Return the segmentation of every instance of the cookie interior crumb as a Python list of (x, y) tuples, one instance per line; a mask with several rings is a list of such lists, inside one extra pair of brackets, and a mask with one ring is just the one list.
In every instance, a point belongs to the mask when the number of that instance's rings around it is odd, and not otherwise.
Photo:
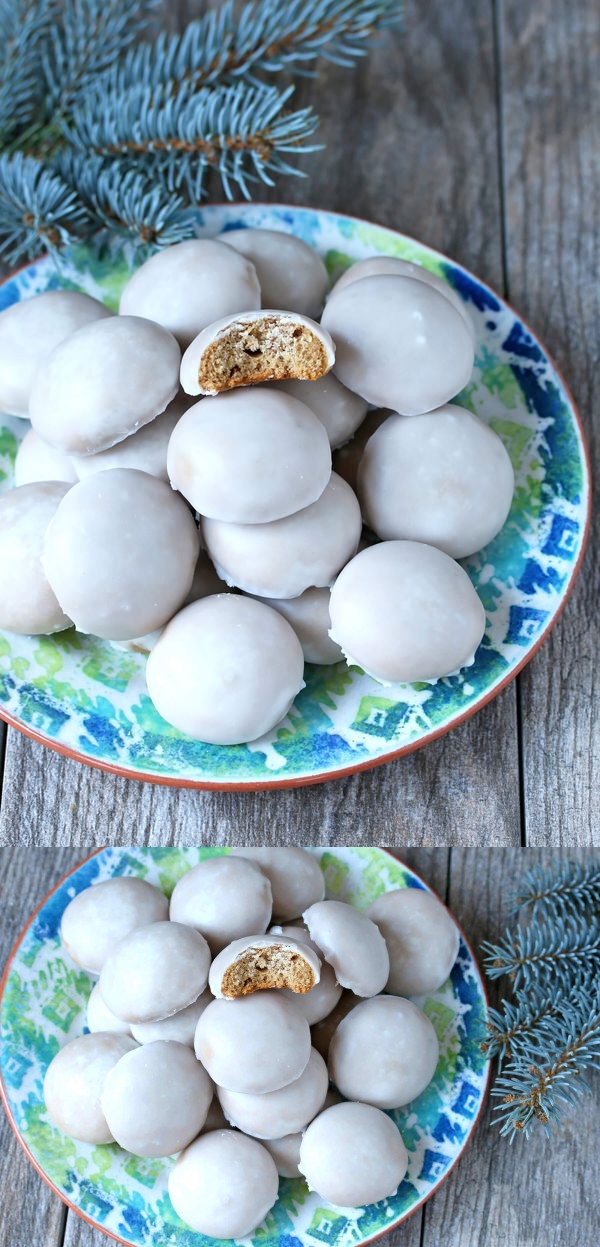
[(253, 322), (236, 322), (206, 347), (200, 359), (198, 377), (200, 388), (205, 391), (218, 392), (250, 384), (256, 384), (269, 380), (284, 380), (297, 379), (316, 380), (327, 373), (330, 366), (326, 350), (322, 342), (309, 326), (292, 320), (266, 316), (258, 318)]
[(271, 947), (249, 947), (230, 965), (224, 973), (221, 984), (221, 991), (225, 997), (234, 998), (261, 990), (284, 988), (289, 988), (296, 993), (305, 994), (315, 985), (316, 979), (312, 968), (299, 951), (289, 947), (275, 945)]

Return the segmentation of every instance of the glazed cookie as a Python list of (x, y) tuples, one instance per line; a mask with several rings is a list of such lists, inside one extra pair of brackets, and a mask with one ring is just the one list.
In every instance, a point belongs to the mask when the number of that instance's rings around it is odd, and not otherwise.
[(268, 524), (228, 524), (219, 520), (204, 519), (202, 525), (203, 536), (210, 556), (222, 578), (228, 583), (260, 598), (295, 598), (311, 587), (330, 586), (340, 570), (356, 552), (361, 534), (361, 515), (356, 496), (341, 478), (332, 473), (329, 483), (317, 501), (295, 514)]
[(411, 541), (390, 541), (374, 545), (360, 552), (341, 572), (332, 590), (330, 608), (332, 638), (340, 645), (349, 663), (358, 665), (381, 683), (433, 681), (471, 664), (485, 630), (485, 612), (466, 572), (447, 555), (431, 546)]
[(33, 635), (53, 633), (71, 627), (71, 620), (59, 602), (40, 560), (47, 530), (70, 486), (56, 481), (27, 484), (0, 495), (0, 627), (16, 633)]
[(357, 1103), (344, 1103), (333, 1106), (317, 1116), (304, 1133), (300, 1149), (299, 1168), (311, 1190), (335, 1205), (346, 1207), (361, 1207), (384, 1199), (395, 1193), (407, 1170), (408, 1154), (397, 1127), (383, 1112), (369, 1105)]
[(402, 414), (414, 415), (429, 411), (446, 403), (466, 385), (471, 376), (474, 360), (473, 336), (464, 319), (444, 295), (423, 281), (408, 277), (386, 275), (369, 277), (349, 284), (327, 303), (321, 322), (336, 342), (335, 375), (349, 388), (377, 407), (387, 407)]
[(171, 921), (159, 921), (136, 929), (122, 939), (111, 951), (105, 961), (100, 976), (100, 990), (106, 1004), (113, 1013), (131, 1023), (148, 1022), (167, 1018), (190, 1005), (206, 989), (211, 958), (208, 945), (200, 933), (187, 926)]
[(310, 1029), (306, 1020), (295, 1004), (276, 991), (263, 991), (231, 1000), (214, 1000), (201, 1015), (197, 1028), (195, 1043), (196, 1054), (218, 1087), (236, 1092), (261, 1095), (278, 1090), (300, 1078), (308, 1063), (311, 1051)]
[(191, 586), (200, 546), (198, 528), (185, 503), (164, 482), (144, 472), (123, 468), (95, 474), (79, 482), (63, 498), (45, 533), (42, 564), (48, 580), (60, 604), (79, 630), (113, 640), (123, 640), (141, 636), (165, 624), (180, 607)]
[(112, 316), (84, 326), (55, 347), (36, 375), (31, 389), (29, 411), (33, 427), (43, 439), (66, 453), (91, 454), (112, 447), (151, 421), (166, 408), (177, 392), (180, 350), (173, 336), (160, 326), (141, 318)]
[(130, 436), (106, 450), (90, 455), (72, 455), (71, 460), (76, 469), (79, 480), (97, 472), (119, 468), (137, 469), (168, 482), (167, 461), (167, 449), (172, 432), (189, 405), (189, 399), (178, 395), (169, 404), (163, 412)]
[(330, 1044), (328, 1062), (331, 1080), (346, 1099), (360, 1101), (384, 1109), (401, 1107), (415, 1100), (429, 1084), (434, 1076), (439, 1057), (439, 1045), (434, 1028), (428, 1017), (411, 1001), (390, 994), (361, 1002), (339, 1025)]
[(168, 722), (194, 738), (216, 744), (239, 744), (257, 739), (276, 726), (289, 711), (296, 695), (304, 685), (303, 676), (304, 661), (301, 646), (292, 628), (281, 616), (262, 603), (238, 596), (223, 594), (201, 599), (178, 613), (167, 625), (149, 656), (146, 673), (149, 694), (157, 709)]
[(212, 999), (212, 994), (207, 988), (194, 1002), (176, 1013), (160, 1020), (131, 1024), (131, 1032), (136, 1042), (142, 1045), (162, 1041), (173, 1041), (193, 1049), (195, 1033), (199, 1018)]
[(213, 956), (250, 930), (260, 934), (265, 932), (271, 919), (272, 909), (272, 897), (270, 882), (252, 862), (239, 860), (229, 854), (205, 859), (185, 873), (175, 886), (170, 902), (170, 916), (172, 920), (191, 926), (200, 931), (209, 944)]
[(181, 364), (180, 383), (187, 393), (212, 395), (241, 386), (272, 381), (297, 379), (314, 381), (328, 373), (334, 362), (336, 349), (328, 332), (308, 317), (273, 309), (233, 314), (210, 325), (198, 335), (186, 350)]
[(243, 228), (224, 231), (216, 240), (236, 249), (254, 264), (260, 284), (263, 307), (287, 310), (313, 317), (320, 316), (328, 284), (328, 274), (322, 259), (315, 250), (295, 236), (274, 230)]
[(58, 481), (74, 485), (78, 478), (72, 459), (63, 452), (51, 446), (40, 437), (31, 427), (19, 445), (15, 461), (14, 476), (15, 487), (39, 482)]
[(47, 1110), (53, 1122), (70, 1137), (92, 1144), (106, 1144), (114, 1141), (101, 1105), (101, 1097), (108, 1074), (122, 1057), (137, 1047), (133, 1039), (125, 1035), (99, 1033), (83, 1035), (67, 1043), (53, 1059), (48, 1067), (44, 1082), (44, 1097)]
[(229, 314), (260, 307), (261, 298), (258, 278), (253, 263), (216, 240), (191, 239), (158, 251), (140, 266), (128, 281), (121, 295), (120, 313), (147, 318), (162, 325), (176, 337), (183, 350), (209, 324)]
[[(272, 917), (274, 921), (284, 922), (296, 917), (311, 904), (325, 897), (325, 882), (323, 873), (316, 857), (302, 848), (275, 846), (271, 847), (249, 847), (233, 848), (233, 854), (254, 862), (268, 878), (271, 885), (273, 901)], [(290, 931), (283, 934), (294, 934)]]
[(132, 876), (119, 876), (92, 885), (76, 895), (66, 908), (62, 916), (60, 932), (62, 945), (75, 962), (90, 973), (99, 974), (108, 955), (118, 942), (138, 927), (165, 920), (168, 916), (168, 900), (160, 890), (145, 880)]
[(356, 262), (347, 269), (335, 283), (328, 297), (332, 298), (351, 283), (366, 277), (389, 275), (410, 277), (423, 282), (435, 289), (448, 299), (460, 314), (472, 333), (472, 327), (465, 304), (457, 292), (447, 282), (419, 264), (398, 257), (377, 255)]
[(338, 982), (360, 996), (368, 997), (376, 995), (384, 989), (389, 973), (389, 958), (385, 941), (375, 924), (362, 912), (350, 905), (340, 901), (324, 900), (310, 906), (303, 914), (311, 939), (322, 952), (325, 959), (333, 968)]
[(383, 540), (405, 538), (435, 546), (457, 560), (485, 547), (502, 528), (508, 516), (514, 491), (514, 475), (509, 455), (497, 434), (475, 415), (460, 407), (450, 404), (426, 415), (412, 416), (391, 415), (372, 436), (366, 445), (358, 471), (358, 495), (365, 522)]
[(200, 514), (223, 521), (246, 524), (263, 523), (287, 516), (315, 502), (323, 492), (331, 476), (331, 451), (323, 425), (305, 404), (280, 391), (260, 386), (205, 399), (191, 407), (179, 421), (172, 434), (168, 450), (168, 471), (171, 482)]
[(283, 1088), (266, 1094), (245, 1094), (219, 1089), (219, 1099), (226, 1117), (231, 1125), (249, 1135), (263, 1139), (276, 1138), (303, 1130), (323, 1107), (329, 1084), (327, 1066), (318, 1052), (313, 1048), (306, 1068), (297, 1080)]
[(331, 625), (329, 610), (330, 591), (328, 587), (312, 587), (293, 598), (257, 598), (279, 612), (292, 626), (301, 644), (306, 662), (322, 665), (330, 665), (343, 660), (342, 650), (329, 636)]
[(112, 1136), (127, 1151), (137, 1156), (152, 1158), (169, 1156), (187, 1146), (198, 1135), (205, 1121), (213, 1093), (212, 1081), (189, 1047), (177, 1042), (155, 1041), (125, 1054), (109, 1072), (101, 1096), (102, 1108)]
[(278, 387), (304, 403), (311, 409), (325, 427), (332, 450), (344, 445), (354, 434), (367, 414), (367, 402), (358, 395), (349, 390), (331, 372), (316, 381), (293, 380), (279, 383)]
[(422, 995), (437, 991), (447, 979), (458, 955), (459, 945), (459, 931), (446, 907), (434, 896), (423, 889), (407, 887), (384, 893), (371, 904), (366, 912), (379, 928), (386, 941), (390, 958), (390, 973), (386, 987), (387, 991), (397, 996)]
[(103, 304), (87, 295), (76, 291), (51, 290), (18, 302), (0, 312), (0, 410), (25, 418), (29, 413), (29, 398), (36, 374), (46, 362), (50, 354), (58, 344), (89, 323), (110, 317), (112, 313)]
[[(326, 962), (322, 962), (319, 981), (304, 995), (296, 995), (295, 999), (311, 1027), (320, 1022), (332, 1012), (340, 999), (343, 990), (336, 977), (333, 967)], [(290, 926), (283, 927), (273, 927), (271, 933), (284, 936), (305, 944), (318, 955), (319, 951), (316, 945), (310, 939), (308, 931), (304, 927)], [(286, 995), (291, 996), (289, 989), (284, 989)]]
[(260, 1225), (276, 1201), (278, 1193), (278, 1174), (274, 1161), (265, 1148), (256, 1140), (230, 1130), (218, 1130), (201, 1136), (183, 1152), (170, 1172), (168, 1181), (169, 1197), (178, 1216), (195, 1231), (214, 1239), (245, 1239)]
[(266, 935), (246, 936), (233, 942), (221, 951), (212, 963), (209, 976), (209, 987), (215, 997), (233, 999), (259, 991), (273, 989), (288, 989), (288, 994), (292, 995), (309, 993), (319, 981), (321, 960), (311, 946), (287, 936), (270, 933)]

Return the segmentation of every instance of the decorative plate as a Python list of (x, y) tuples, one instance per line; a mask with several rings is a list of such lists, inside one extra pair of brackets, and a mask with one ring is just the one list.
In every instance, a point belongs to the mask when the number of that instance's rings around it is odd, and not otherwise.
[[(313, 783), (367, 768), (421, 746), (467, 718), (499, 692), (534, 654), (564, 605), (581, 561), (588, 521), (589, 477), (584, 439), (574, 404), (550, 357), (528, 327), (495, 293), (462, 267), (420, 243), (394, 231), (335, 213), (290, 207), (246, 204), (208, 207), (198, 212), (199, 233), (206, 237), (235, 226), (274, 228), (297, 234), (322, 253), (333, 279), (353, 261), (374, 254), (392, 254), (418, 261), (448, 282), (463, 297), (477, 335), (476, 365), (473, 379), (458, 400), (490, 423), (509, 449), (516, 475), (516, 492), (507, 524), (492, 544), (464, 564), (486, 608), (486, 634), (471, 667), (436, 684), (381, 686), (356, 668), (306, 666), (306, 685), (286, 720), (261, 740), (246, 746), (218, 747), (194, 741), (169, 726), (156, 712), (145, 690), (144, 658), (71, 630), (48, 638), (0, 633), (0, 713), (11, 724), (65, 754), (126, 776), (176, 785), (213, 788), (263, 788)], [(130, 269), (126, 254), (101, 263), (87, 249), (76, 248), (58, 274), (48, 257), (31, 264), (0, 286), (0, 308), (50, 287), (80, 288), (115, 307)], [(0, 416), (0, 488), (11, 487), (14, 455), (27, 422)]]
[[(93, 855), (61, 881), (28, 921), (9, 960), (0, 988), (1, 1034), (0, 1087), (11, 1124), (34, 1166), (55, 1192), (90, 1223), (130, 1247), (198, 1247), (214, 1241), (192, 1231), (176, 1216), (166, 1192), (170, 1160), (146, 1160), (131, 1156), (116, 1145), (95, 1147), (70, 1140), (50, 1123), (43, 1102), (43, 1082), (47, 1066), (60, 1047), (83, 1031), (86, 1004), (94, 979), (76, 967), (60, 946), (59, 932), (62, 913), (72, 897), (98, 880), (134, 873), (158, 885), (169, 895), (180, 876), (200, 859), (229, 851), (220, 849), (107, 849)], [(360, 1209), (339, 1209), (309, 1192), (303, 1180), (281, 1180), (279, 1200), (251, 1242), (258, 1247), (316, 1247), (320, 1244), (352, 1243), (356, 1247), (395, 1227), (432, 1195), (461, 1155), (475, 1127), (486, 1094), (489, 1066), (480, 1050), (487, 1014), (485, 992), (474, 954), (462, 934), (458, 958), (447, 983), (436, 993), (418, 1000), (433, 1023), (440, 1041), (440, 1059), (433, 1083), (408, 1107), (390, 1114), (399, 1127), (410, 1154), (409, 1171), (394, 1197)], [(381, 892), (405, 886), (425, 888), (422, 880), (388, 853), (376, 848), (311, 849), (319, 859), (327, 881), (327, 894), (366, 908)]]

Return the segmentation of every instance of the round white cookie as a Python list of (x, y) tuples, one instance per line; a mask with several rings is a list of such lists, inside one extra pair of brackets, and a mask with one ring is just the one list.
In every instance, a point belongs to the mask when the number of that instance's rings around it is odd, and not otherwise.
[(164, 482), (139, 470), (121, 468), (88, 476), (66, 493), (45, 533), (42, 561), (44, 571), (60, 604), (79, 629), (114, 641), (139, 637), (165, 624), (175, 613), (190, 590), (200, 546), (196, 524), (185, 503)]
[(151, 421), (166, 408), (177, 392), (180, 355), (179, 347), (173, 336), (159, 325), (138, 317), (110, 317), (89, 323), (56, 346), (35, 376), (30, 394), (29, 413), (33, 427), (43, 439), (67, 453), (90, 454), (112, 447)]
[(114, 1141), (101, 1105), (101, 1096), (109, 1072), (124, 1055), (137, 1047), (133, 1038), (123, 1034), (99, 1033), (83, 1035), (66, 1044), (53, 1059), (48, 1067), (44, 1082), (44, 1099), (50, 1118), (64, 1133), (75, 1139), (92, 1144), (106, 1144)]
[(125, 1054), (109, 1072), (101, 1096), (102, 1108), (110, 1131), (117, 1143), (133, 1155), (150, 1158), (170, 1156), (184, 1148), (198, 1135), (204, 1124), (213, 1095), (211, 1079), (188, 1046), (174, 1041), (154, 1041)]
[(40, 559), (47, 530), (70, 486), (57, 481), (26, 484), (0, 495), (0, 627), (16, 633), (32, 635), (52, 633), (71, 627), (71, 620), (59, 602)]
[(280, 231), (262, 229), (238, 228), (224, 231), (216, 240), (234, 248), (253, 263), (259, 279), (263, 307), (294, 311), (315, 318), (320, 314), (328, 285), (327, 269), (318, 253), (297, 237)]
[(389, 975), (389, 958), (385, 941), (376, 925), (363, 913), (350, 904), (333, 900), (324, 900), (311, 905), (303, 914), (311, 939), (334, 970), (338, 982), (351, 990), (358, 996), (371, 997), (383, 991)]
[(72, 459), (63, 452), (51, 446), (40, 437), (33, 428), (30, 428), (20, 443), (15, 460), (14, 482), (17, 487), (38, 482), (57, 481), (73, 484), (79, 479)]
[(183, 349), (208, 325), (231, 313), (259, 308), (261, 300), (260, 287), (254, 264), (217, 240), (191, 239), (157, 251), (136, 270), (123, 289), (120, 304), (120, 315), (145, 317), (162, 325), (175, 336)]
[(269, 880), (252, 862), (247, 862), (228, 855), (218, 856), (205, 859), (189, 870), (178, 880), (171, 897), (170, 908), (170, 919), (191, 926), (200, 931), (208, 943), (214, 956), (233, 941), (249, 931), (260, 934), (267, 930), (272, 915), (272, 895)]
[(278, 1174), (274, 1161), (265, 1148), (256, 1140), (230, 1130), (217, 1130), (201, 1136), (183, 1152), (170, 1172), (168, 1182), (169, 1197), (178, 1216), (195, 1231), (214, 1239), (245, 1239), (260, 1225), (276, 1201), (278, 1193)]
[(328, 1058), (330, 1076), (338, 1090), (349, 1100), (357, 1100), (384, 1109), (401, 1107), (415, 1100), (429, 1084), (434, 1076), (439, 1057), (439, 1044), (433, 1025), (423, 1011), (411, 1001), (390, 994), (365, 1001), (347, 1015), (339, 1025), (331, 1041)]
[(340, 645), (349, 663), (358, 665), (381, 683), (433, 681), (471, 664), (485, 629), (485, 611), (466, 572), (446, 554), (432, 546), (410, 541), (388, 541), (363, 549), (341, 572), (332, 590), (330, 608), (332, 638)]
[(225, 1116), (231, 1125), (249, 1135), (262, 1139), (276, 1138), (303, 1130), (322, 1108), (328, 1090), (329, 1080), (326, 1064), (320, 1054), (312, 1047), (308, 1064), (298, 1079), (283, 1088), (264, 1094), (250, 1094), (235, 1092), (221, 1088), (218, 1093)]
[(288, 712), (296, 695), (304, 685), (303, 676), (304, 661), (301, 646), (292, 628), (280, 615), (262, 603), (234, 595), (222, 594), (205, 598), (185, 608), (169, 622), (148, 657), (146, 676), (149, 694), (158, 711), (168, 722), (194, 738), (215, 744), (238, 744), (256, 740), (277, 725)]
[(514, 474), (509, 456), (500, 437), (479, 418), (461, 407), (450, 404), (428, 414), (416, 416), (391, 415), (367, 442), (358, 471), (358, 494), (365, 521), (382, 540), (409, 539), (435, 546), (457, 560), (482, 549), (492, 540), (504, 525), (510, 509), (514, 488)]
[(132, 876), (121, 876), (96, 883), (80, 892), (69, 902), (62, 916), (60, 932), (62, 945), (75, 962), (90, 973), (99, 974), (109, 953), (126, 936), (138, 927), (165, 920), (168, 916), (168, 900), (160, 890), (145, 880)]
[(305, 1177), (310, 1189), (332, 1204), (345, 1207), (360, 1207), (380, 1201), (394, 1194), (407, 1171), (408, 1155), (399, 1131), (391, 1119), (378, 1109), (362, 1103), (343, 1103), (329, 1108), (317, 1116), (304, 1133), (300, 1149), (299, 1170)]
[(315, 502), (325, 489), (331, 474), (331, 453), (327, 436), (321, 423), (308, 407), (286, 393), (262, 385), (231, 391), (217, 397), (207, 398), (191, 407), (179, 420), (170, 438), (167, 463), (170, 481), (201, 515), (225, 521), (239, 523), (265, 523), (291, 514)]
[(299, 847), (235, 847), (231, 853), (255, 863), (269, 880), (271, 886), (273, 902), (272, 917), (275, 922), (285, 922), (300, 915), (309, 905), (325, 897), (325, 879), (318, 860), (314, 855)]
[(279, 991), (262, 991), (230, 1000), (214, 1000), (201, 1015), (197, 1028), (195, 1043), (196, 1054), (218, 1087), (235, 1092), (262, 1095), (285, 1087), (299, 1078), (308, 1064), (311, 1052), (310, 1028), (305, 1018), (293, 1001), (287, 1000)]
[(51, 290), (13, 304), (0, 313), (0, 410), (25, 418), (29, 413), (29, 398), (35, 377), (45, 364), (50, 354), (59, 343), (84, 326), (94, 321), (110, 317), (112, 313), (103, 304), (87, 295), (76, 291)]
[(148, 1022), (168, 1017), (190, 1005), (206, 989), (211, 958), (208, 945), (200, 933), (185, 925), (169, 921), (159, 921), (135, 929), (114, 947), (104, 962), (100, 976), (100, 990), (106, 1005), (118, 1016), (131, 1023)]
[(311, 587), (330, 586), (338, 573), (356, 551), (360, 538), (362, 522), (357, 498), (346, 483), (332, 472), (329, 484), (316, 502), (293, 515), (267, 524), (228, 524), (219, 520), (203, 519), (202, 532), (210, 556), (219, 574), (226, 582), (260, 598), (295, 598)]
[(397, 412), (409, 415), (421, 414), (440, 406), (456, 395), (470, 380), (474, 361), (473, 335), (461, 315), (443, 294), (429, 285), (412, 277), (385, 275), (369, 277), (349, 284), (328, 301), (321, 322), (336, 342), (335, 375), (349, 388), (377, 407), (388, 407)]
[(383, 893), (368, 908), (366, 912), (379, 928), (386, 941), (390, 958), (390, 973), (386, 987), (387, 991), (399, 996), (422, 995), (437, 991), (446, 981), (457, 958), (459, 947), (459, 931), (448, 910), (435, 896), (423, 889), (407, 887)]

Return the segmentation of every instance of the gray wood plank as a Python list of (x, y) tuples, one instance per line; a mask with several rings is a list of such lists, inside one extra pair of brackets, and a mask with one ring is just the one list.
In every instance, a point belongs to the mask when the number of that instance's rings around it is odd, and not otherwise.
[[(61, 1247), (67, 1210), (38, 1176), (17, 1142), (4, 1113), (0, 1110), (0, 1188), (3, 1194), (0, 1204), (0, 1242), (15, 1247), (53, 1247)], [(2, 968), (19, 933), (30, 912), (77, 859), (78, 854), (72, 850), (39, 849), (29, 850), (4, 848), (0, 850), (1, 905), (0, 912), (0, 964)]]
[[(55, 844), (103, 841), (195, 842), (199, 836), (215, 843), (237, 842), (385, 841), (392, 844), (518, 844), (520, 839), (519, 787), (515, 689), (511, 688), (468, 723), (426, 749), (368, 774), (310, 789), (268, 794), (210, 794), (170, 791), (91, 772), (9, 732), (0, 831), (0, 841)], [(404, 33), (388, 31), (378, 39), (371, 54), (352, 72), (323, 63), (315, 80), (303, 83), (297, 102), (313, 102), (322, 118), (320, 137), (327, 151), (304, 160), (308, 179), (285, 178), (261, 196), (351, 212), (402, 229), (455, 256), (497, 287), (502, 278), (492, 4), (478, 5), (475, 16), (468, 0), (439, 0), (426, 6), (408, 0)]]
[[(600, 194), (600, 84), (597, 67), (600, 50), (600, 16), (596, 0), (580, 0), (575, 6), (552, 0), (533, 6), (505, 0), (500, 10), (503, 54), (504, 163), (506, 182), (507, 274), (511, 299), (547, 343), (572, 389), (586, 426), (596, 472), (600, 469), (600, 440), (592, 419), (597, 401), (598, 373), (597, 327), (600, 320), (600, 240), (596, 212)], [(598, 844), (598, 793), (600, 789), (600, 703), (597, 658), (600, 642), (597, 594), (600, 581), (600, 530), (597, 512), (586, 559), (573, 595), (560, 622), (520, 680), (523, 744), (523, 775), (527, 839), (530, 844)]]
[[(541, 1131), (508, 1145), (492, 1124), (489, 1102), (465, 1155), (450, 1178), (426, 1207), (423, 1247), (462, 1247), (485, 1243), (487, 1247), (565, 1247), (576, 1242), (579, 1247), (595, 1247), (600, 1239), (600, 1209), (594, 1184), (589, 1181), (590, 1156), (596, 1154), (600, 1143), (597, 1100), (600, 1084), (597, 1074), (593, 1082), (595, 1095), (583, 1101), (568, 1117), (563, 1130), (549, 1142)], [(557, 854), (533, 849), (519, 852), (497, 849), (479, 851), (454, 849), (451, 856), (449, 904), (475, 947), (483, 940), (496, 937), (508, 921), (505, 900), (521, 873), (536, 862), (550, 863)], [(498, 989), (489, 992), (494, 1003), (498, 998)], [(572, 850), (568, 857), (585, 854)]]

